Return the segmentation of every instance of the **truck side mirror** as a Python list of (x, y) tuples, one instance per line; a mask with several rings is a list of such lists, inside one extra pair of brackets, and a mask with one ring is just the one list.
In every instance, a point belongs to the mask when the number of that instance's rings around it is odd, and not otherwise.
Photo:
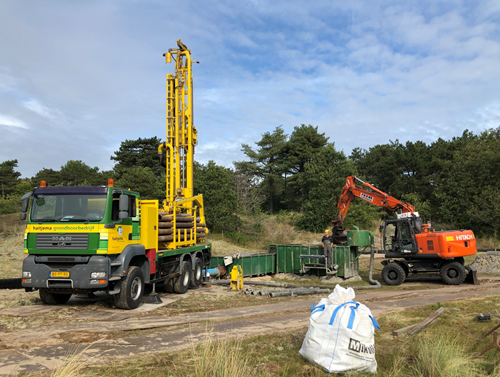
[(32, 192), (27, 192), (29, 193), (24, 194), (21, 199), (22, 202), (21, 209), (22, 212), (27, 212), (29, 203), (29, 199), (32, 195)]
[(26, 212), (22, 212), (20, 215), (20, 221), (26, 220), (27, 216), (27, 213)]
[(129, 196), (125, 194), (121, 194), (119, 200), (119, 219), (125, 219), (129, 217), (129, 211), (128, 213), (129, 207)]

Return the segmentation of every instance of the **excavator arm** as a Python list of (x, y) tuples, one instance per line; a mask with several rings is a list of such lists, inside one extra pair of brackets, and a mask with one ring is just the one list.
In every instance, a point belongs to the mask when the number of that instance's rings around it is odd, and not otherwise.
[[(415, 207), (408, 203), (404, 203), (393, 197), (381, 191), (372, 185), (363, 181), (355, 176), (348, 176), (340, 197), (337, 207), (337, 214), (336, 219), (332, 221), (333, 225), (333, 237), (339, 241), (343, 241), (340, 238), (344, 230), (343, 224), (351, 203), (355, 196), (360, 198), (374, 205), (387, 208), (393, 212), (400, 210), (404, 213), (411, 213), (415, 212)], [(361, 182), (361, 185), (357, 185), (356, 181)]]

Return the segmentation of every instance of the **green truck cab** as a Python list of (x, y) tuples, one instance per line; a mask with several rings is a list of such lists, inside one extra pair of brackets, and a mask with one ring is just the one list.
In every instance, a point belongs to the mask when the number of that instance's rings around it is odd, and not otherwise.
[[(158, 234), (159, 226), (159, 202), (155, 200), (141, 200), (139, 193), (114, 187), (109, 186), (84, 186), (48, 187), (44, 184), (23, 196), (21, 220), (27, 221), (24, 239), (24, 253), (28, 255), (23, 261), (22, 284), (26, 291), (39, 290), (41, 300), (46, 304), (64, 304), (70, 299), (70, 295), (103, 291), (113, 296), (116, 306), (123, 309), (134, 309), (140, 305), (144, 292), (152, 290), (153, 284), (160, 283), (167, 292), (185, 293), (188, 288), (198, 287), (203, 279), (202, 270), (210, 267), (211, 245), (207, 243), (194, 243), (190, 246), (171, 250), (159, 248)], [(188, 216), (179, 212), (178, 216)]]

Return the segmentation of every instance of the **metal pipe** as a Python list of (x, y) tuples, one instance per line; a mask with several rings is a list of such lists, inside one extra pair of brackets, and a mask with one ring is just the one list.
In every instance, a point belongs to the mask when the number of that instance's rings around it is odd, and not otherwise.
[(323, 289), (315, 288), (311, 289), (293, 289), (277, 290), (269, 293), (272, 298), (279, 297), (298, 295), (306, 295), (322, 293), (329, 293), (329, 289)]
[(368, 289), (377, 289), (381, 287), (381, 283), (376, 280), (373, 280), (373, 276), (372, 275), (373, 271), (374, 257), (375, 250), (373, 246), (371, 246), (370, 262), (369, 269), (369, 275), (368, 279), (370, 284), (372, 285), (368, 286), (353, 286), (352, 288), (357, 290)]
[(219, 269), (217, 268), (211, 268), (206, 270), (204, 269), (202, 270), (202, 274), (205, 275), (207, 271), (211, 276), (215, 276), (219, 274)]
[(257, 293), (256, 294), (260, 296), (266, 296), (268, 295), (273, 291), (269, 290), (260, 290), (262, 291), (257, 291)]
[[(334, 289), (334, 285), (299, 285), (287, 283), (276, 283), (270, 282), (252, 281), (244, 280), (244, 285), (257, 285), (274, 287), (293, 288), (319, 288)], [(212, 280), (212, 284), (217, 285), (229, 285), (231, 281), (227, 280)]]

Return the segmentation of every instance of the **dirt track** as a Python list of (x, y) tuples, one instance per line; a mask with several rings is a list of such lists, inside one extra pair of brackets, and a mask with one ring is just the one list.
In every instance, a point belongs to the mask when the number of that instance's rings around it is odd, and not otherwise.
[[(104, 322), (100, 321), (73, 325), (48, 327), (0, 333), (1, 345), (10, 348), (0, 351), (0, 375), (5, 375), (15, 372), (30, 372), (58, 368), (71, 353), (82, 351), (81, 360), (86, 360), (92, 364), (103, 364), (111, 358), (115, 360), (158, 351), (178, 351), (203, 341), (209, 336), (222, 339), (246, 337), (302, 328), (308, 325), (309, 309), (314, 299), (297, 299), (290, 302), (189, 314), (173, 317), (153, 317)], [(433, 303), (464, 299), (471, 299), (500, 293), (500, 281), (476, 286), (465, 285), (457, 287), (444, 286), (437, 289), (400, 292), (378, 291), (358, 291), (356, 300), (367, 304), (375, 315)], [(131, 334), (123, 333), (121, 337), (108, 337), (112, 332), (148, 329), (158, 328), (157, 331)]]

